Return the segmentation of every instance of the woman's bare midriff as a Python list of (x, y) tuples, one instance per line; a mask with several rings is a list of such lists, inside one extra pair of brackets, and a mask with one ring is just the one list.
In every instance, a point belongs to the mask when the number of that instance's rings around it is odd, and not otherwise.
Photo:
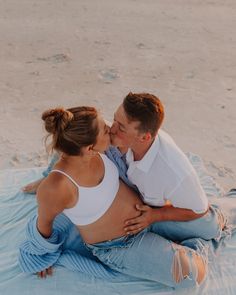
[(140, 215), (140, 212), (135, 209), (135, 204), (142, 204), (142, 202), (136, 193), (121, 181), (120, 182), (119, 189), (115, 198), (112, 204), (105, 214), (101, 217), (95, 222), (91, 224), (83, 226), (78, 226), (80, 233), (82, 237), (85, 242), (91, 244), (109, 240), (117, 238), (126, 235), (124, 230), (125, 224), (124, 224), (127, 219), (136, 217)]

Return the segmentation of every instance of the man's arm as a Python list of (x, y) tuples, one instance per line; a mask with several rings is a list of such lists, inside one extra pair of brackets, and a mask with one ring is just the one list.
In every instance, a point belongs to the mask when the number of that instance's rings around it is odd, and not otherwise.
[(171, 205), (167, 205), (160, 208), (154, 208), (147, 205), (136, 205), (136, 209), (140, 212), (140, 216), (137, 217), (126, 221), (125, 224), (125, 232), (128, 234), (133, 234), (137, 233), (145, 228), (151, 224), (155, 222), (166, 221), (188, 221), (192, 220), (197, 219), (205, 215), (208, 210), (206, 212), (202, 213), (196, 213), (193, 211), (189, 209), (178, 208), (174, 207)]

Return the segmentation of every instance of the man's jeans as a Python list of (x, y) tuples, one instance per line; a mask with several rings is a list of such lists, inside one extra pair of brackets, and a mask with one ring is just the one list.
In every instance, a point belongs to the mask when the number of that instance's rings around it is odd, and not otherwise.
[[(86, 245), (98, 259), (111, 268), (122, 273), (130, 275), (134, 277), (150, 280), (175, 288), (183, 288), (197, 286), (197, 275), (198, 275), (195, 263), (193, 259), (194, 256), (202, 257), (204, 262), (204, 267), (207, 267), (207, 258), (208, 242), (200, 239), (192, 239), (184, 241), (181, 245), (167, 240), (151, 231), (151, 226), (136, 235), (127, 236), (104, 242), (93, 244), (86, 244)], [(188, 261), (189, 271), (187, 275), (181, 277), (182, 266), (179, 259), (179, 251), (182, 249), (187, 256)], [(180, 272), (180, 280), (178, 283), (174, 278), (174, 273), (178, 268)]]
[(207, 213), (203, 216), (197, 219), (190, 221), (181, 222), (175, 221), (167, 221), (152, 223), (150, 231), (156, 233), (165, 238), (176, 242), (180, 242), (187, 239), (196, 238), (201, 238), (205, 240), (209, 240), (214, 239), (218, 242), (224, 232), (222, 232), (222, 228), (226, 225), (226, 217), (216, 205), (211, 205)]

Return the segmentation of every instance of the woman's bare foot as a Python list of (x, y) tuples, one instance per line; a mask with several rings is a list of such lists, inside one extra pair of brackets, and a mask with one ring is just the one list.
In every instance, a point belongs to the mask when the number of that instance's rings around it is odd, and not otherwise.
[(30, 183), (22, 188), (22, 191), (25, 193), (33, 194), (36, 193), (37, 190), (39, 186), (43, 179), (44, 178), (42, 178), (38, 180), (31, 183)]

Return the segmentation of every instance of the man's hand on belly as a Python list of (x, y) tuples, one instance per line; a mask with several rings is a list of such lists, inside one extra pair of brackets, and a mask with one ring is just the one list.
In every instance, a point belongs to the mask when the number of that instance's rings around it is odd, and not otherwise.
[(156, 215), (155, 209), (147, 205), (136, 205), (136, 208), (139, 212), (140, 210), (140, 216), (125, 221), (125, 225), (124, 229), (127, 235), (134, 234), (138, 233), (139, 232), (147, 227), (151, 224), (156, 221), (157, 216)]
[(140, 212), (140, 216), (125, 221), (124, 229), (127, 235), (130, 234), (135, 234), (139, 232), (147, 227), (151, 224), (155, 222), (166, 221), (188, 221), (192, 220), (197, 219), (205, 215), (207, 211), (203, 213), (198, 214), (189, 209), (177, 208), (174, 207), (170, 204), (165, 205), (165, 206), (157, 208), (153, 208), (147, 205), (136, 205), (136, 209)]

